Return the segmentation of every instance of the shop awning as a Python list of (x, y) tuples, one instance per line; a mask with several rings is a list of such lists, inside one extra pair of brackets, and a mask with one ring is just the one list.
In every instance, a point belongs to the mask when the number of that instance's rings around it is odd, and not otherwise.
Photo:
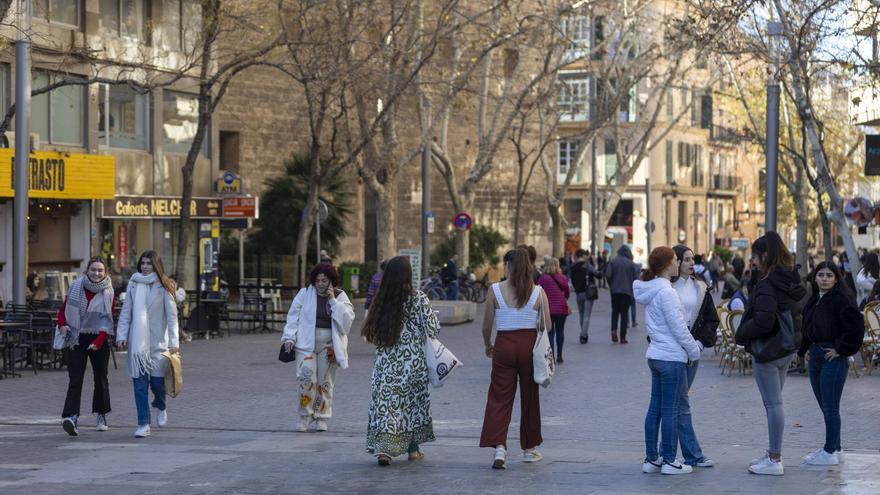
[[(115, 157), (111, 155), (97, 155), (47, 151), (38, 151), (30, 154), (29, 188), (29, 197), (34, 198), (83, 200), (98, 199), (113, 199), (115, 192)], [(0, 197), (14, 197), (14, 176), (13, 171), (14, 149), (0, 149)]]

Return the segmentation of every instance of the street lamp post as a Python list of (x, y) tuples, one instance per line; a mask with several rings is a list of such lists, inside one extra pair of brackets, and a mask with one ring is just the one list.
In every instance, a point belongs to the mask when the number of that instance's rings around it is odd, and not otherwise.
[(779, 138), (779, 114), (780, 90), (778, 73), (780, 69), (779, 58), (778, 40), (782, 33), (782, 23), (771, 21), (767, 23), (768, 44), (770, 59), (770, 69), (767, 87), (766, 136), (765, 158), (766, 162), (766, 197), (765, 226), (766, 230), (776, 230), (777, 218), (777, 202)]
[(28, 177), (30, 145), (29, 141), (30, 129), (29, 124), (31, 92), (31, 80), (30, 61), (31, 47), (29, 38), (31, 29), (31, 0), (18, 0), (16, 16), (17, 29), (15, 70), (16, 74), (15, 152), (14, 157), (14, 185), (15, 193), (13, 207), (13, 300), (15, 304), (25, 304), (25, 284), (26, 276), (28, 208), (29, 181)]

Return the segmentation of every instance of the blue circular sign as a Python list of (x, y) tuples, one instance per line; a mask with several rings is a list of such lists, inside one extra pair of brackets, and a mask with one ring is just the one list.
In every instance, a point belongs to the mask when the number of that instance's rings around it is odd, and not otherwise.
[(454, 217), (453, 222), (455, 228), (462, 231), (471, 229), (473, 223), (471, 218), (468, 214), (464, 212), (460, 212)]

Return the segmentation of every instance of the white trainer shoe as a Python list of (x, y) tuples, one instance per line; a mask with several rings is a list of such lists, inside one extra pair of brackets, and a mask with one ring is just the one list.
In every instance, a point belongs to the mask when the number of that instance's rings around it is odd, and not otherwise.
[(104, 431), (108, 431), (109, 427), (106, 416), (105, 414), (98, 414), (96, 421), (96, 431), (102, 432)]
[(824, 448), (818, 448), (807, 455), (803, 457), (803, 462), (807, 462), (818, 454), (824, 451)]
[(168, 419), (167, 409), (165, 410), (159, 411), (157, 415), (157, 425), (160, 427), (164, 427), (167, 425)]
[(328, 424), (326, 419), (320, 419), (320, 418), (315, 420), (315, 430), (318, 432), (324, 432), (328, 431)]
[(543, 458), (542, 453), (538, 452), (536, 448), (526, 449), (523, 453), (523, 462), (530, 463), (538, 462)]
[(676, 461), (672, 463), (668, 462), (664, 462), (660, 470), (661, 474), (666, 475), (676, 475), (689, 474), (693, 472), (693, 467), (689, 465), (680, 462), (676, 460)]
[(296, 428), (297, 432), (308, 432), (309, 430), (310, 425), (311, 421), (309, 417), (307, 415), (306, 417), (302, 417)]
[(782, 460), (776, 461), (773, 460), (768, 457), (764, 460), (765, 461), (749, 466), (749, 473), (760, 475), (767, 475), (780, 476), (784, 475), (784, 468)]
[(765, 451), (765, 453), (760, 457), (751, 460), (749, 465), (752, 466), (762, 463), (767, 459), (769, 458), (769, 453)]
[(497, 446), (495, 451), (494, 458), (492, 466), (493, 469), (506, 469), (506, 464), (507, 452), (505, 446)]
[(150, 436), (151, 432), (150, 429), (150, 425), (142, 425), (137, 428), (137, 429), (134, 434), (135, 439), (136, 438), (144, 438)]
[(838, 465), (840, 461), (837, 453), (829, 453), (823, 449), (822, 449), (809, 459), (804, 462), (809, 465), (814, 465), (825, 466)]
[(659, 456), (656, 460), (652, 461), (646, 458), (643, 463), (642, 470), (643, 473), (650, 474), (659, 473), (661, 470), (663, 462), (663, 458)]
[(710, 468), (715, 466), (715, 461), (710, 458), (706, 457), (703, 457), (702, 459), (697, 462), (694, 466), (696, 467), (705, 468)]

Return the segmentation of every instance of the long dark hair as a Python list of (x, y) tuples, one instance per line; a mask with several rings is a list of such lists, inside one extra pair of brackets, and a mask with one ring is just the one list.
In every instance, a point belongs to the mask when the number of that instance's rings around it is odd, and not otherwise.
[(157, 252), (152, 250), (147, 250), (139, 258), (137, 264), (137, 269), (139, 273), (141, 269), (141, 263), (144, 258), (150, 259), (153, 269), (157, 276), (162, 286), (172, 295), (174, 295), (176, 291), (176, 285), (165, 273), (163, 262)]
[(795, 262), (794, 258), (785, 245), (778, 233), (774, 231), (767, 231), (765, 235), (757, 239), (752, 245), (752, 250), (758, 257), (761, 268), (762, 276), (767, 276), (781, 266), (791, 269), (794, 268)]
[(866, 273), (871, 275), (872, 277), (876, 279), (880, 278), (880, 259), (876, 253), (867, 253), (864, 257), (863, 264), (863, 268)]
[(834, 274), (835, 280), (835, 284), (833, 288), (845, 295), (848, 299), (852, 300), (854, 296), (851, 292), (846, 282), (843, 274), (833, 261), (826, 260), (817, 264), (816, 266), (810, 274), (808, 278), (812, 286), (813, 294), (819, 294), (819, 288), (815, 279), (818, 272), (823, 269), (828, 269)]
[[(693, 253), (692, 249), (682, 244), (671, 247), (679, 264), (679, 268), (683, 260), (685, 254), (689, 251)], [(677, 281), (682, 276), (679, 270), (679, 275), (673, 278), (672, 281), (673, 283)], [(692, 272), (691, 277), (696, 280), (696, 272), (692, 267)]]
[(377, 291), (370, 306), (368, 314), (362, 328), (361, 334), (369, 343), (381, 347), (394, 346), (399, 340), (404, 322), (404, 310), (414, 292), (412, 284), (412, 271), (409, 258), (405, 256), (397, 256), (388, 260)]
[(508, 281), (513, 287), (515, 295), (517, 308), (523, 307), (528, 301), (534, 288), (534, 281), (532, 277), (532, 265), (530, 261), (530, 257), (529, 250), (523, 247), (518, 248), (507, 252), (504, 257), (504, 262), (508, 267)]

